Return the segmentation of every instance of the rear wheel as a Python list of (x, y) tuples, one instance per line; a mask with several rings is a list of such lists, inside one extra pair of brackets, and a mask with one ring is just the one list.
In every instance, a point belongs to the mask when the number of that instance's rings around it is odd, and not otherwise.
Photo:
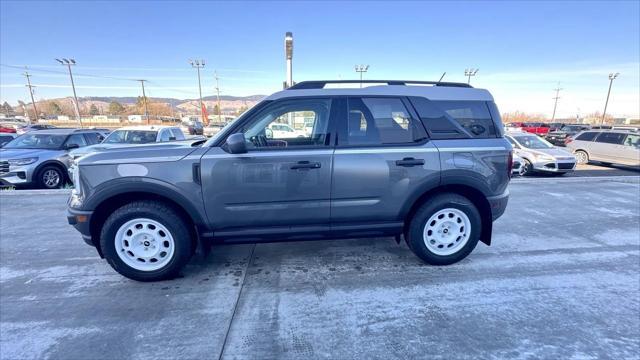
[(470, 200), (460, 195), (449, 193), (437, 196), (427, 201), (416, 213), (410, 222), (407, 241), (411, 250), (424, 261), (432, 265), (446, 265), (455, 263), (463, 259), (470, 254), (477, 244), (480, 236), (482, 223), (480, 215), (477, 209)]
[(154, 281), (174, 278), (190, 259), (192, 252), (192, 244), (190, 234), (186, 223), (176, 211), (163, 203), (151, 201), (138, 201), (123, 206), (115, 211), (108, 217), (103, 226), (100, 237), (100, 246), (109, 264), (120, 274), (131, 279), (141, 281)]
[(574, 153), (577, 163), (580, 164), (586, 164), (589, 162), (589, 158), (588, 154), (585, 151), (579, 150)]

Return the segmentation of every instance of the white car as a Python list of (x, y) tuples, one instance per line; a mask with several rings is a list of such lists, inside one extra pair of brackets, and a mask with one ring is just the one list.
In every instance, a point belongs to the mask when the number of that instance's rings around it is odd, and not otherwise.
[(305, 131), (296, 130), (287, 124), (279, 123), (273, 123), (268, 126), (267, 131), (268, 129), (266, 136), (268, 138), (278, 139), (295, 138), (303, 138), (308, 137)]
[(524, 167), (524, 159), (519, 156), (514, 152), (513, 154), (513, 158), (512, 163), (513, 161), (512, 170), (512, 174), (515, 175), (522, 175), (522, 174)]
[(555, 147), (555, 146), (537, 135), (525, 132), (507, 132), (504, 137), (513, 145), (514, 154), (523, 159), (523, 168), (520, 175), (524, 176), (536, 172), (562, 175), (566, 173), (574, 171), (576, 164), (576, 159), (573, 154), (563, 149)]

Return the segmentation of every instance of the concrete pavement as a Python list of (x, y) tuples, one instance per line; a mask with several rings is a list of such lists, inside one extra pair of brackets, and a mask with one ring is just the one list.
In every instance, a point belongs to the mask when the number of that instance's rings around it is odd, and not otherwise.
[(82, 359), (223, 358), (227, 359), (374, 358), (637, 358), (640, 348), (640, 185), (637, 178), (570, 181), (549, 178), (542, 182), (516, 181), (511, 185), (512, 196), (506, 214), (496, 222), (492, 247), (479, 244), (469, 258), (454, 266), (434, 267), (422, 264), (404, 245), (387, 238), (229, 246), (216, 247), (207, 259), (196, 259), (185, 269), (183, 278), (152, 284), (132, 282), (114, 273), (65, 221), (64, 213), (66, 194), (0, 193), (0, 359), (47, 358)]

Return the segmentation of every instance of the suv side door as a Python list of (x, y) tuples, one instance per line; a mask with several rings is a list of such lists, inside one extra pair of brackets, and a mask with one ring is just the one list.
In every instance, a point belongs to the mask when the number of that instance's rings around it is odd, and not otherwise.
[(592, 159), (597, 160), (611, 162), (619, 162), (621, 159), (618, 153), (621, 149), (626, 134), (622, 133), (604, 131), (598, 135), (592, 145), (593, 148), (592, 153)]
[[(210, 148), (201, 159), (201, 175), (204, 202), (211, 226), (218, 235), (220, 230), (247, 232), (252, 228), (277, 227), (272, 231), (281, 232), (291, 226), (322, 224), (329, 228), (330, 192), (333, 146), (330, 142), (333, 138), (329, 122), (332, 110), (332, 100), (328, 98), (299, 98), (278, 100), (264, 106), (238, 124), (232, 133), (244, 133), (249, 152), (242, 154), (231, 154), (225, 151), (225, 145)], [(316, 123), (314, 133), (302, 138), (278, 138), (277, 133), (269, 130), (269, 125), (289, 122), (295, 126), (302, 125), (305, 117), (313, 116)]]
[(427, 138), (426, 130), (406, 99), (402, 97), (375, 97), (350, 97), (342, 99), (343, 109), (340, 121), (336, 123), (338, 134), (338, 144), (334, 153), (334, 168), (332, 184), (331, 211), (332, 225), (335, 230), (360, 222), (385, 222), (389, 223), (401, 221), (401, 214), (406, 201), (420, 188), (427, 186), (436, 186), (439, 182), (440, 164), (438, 150)]

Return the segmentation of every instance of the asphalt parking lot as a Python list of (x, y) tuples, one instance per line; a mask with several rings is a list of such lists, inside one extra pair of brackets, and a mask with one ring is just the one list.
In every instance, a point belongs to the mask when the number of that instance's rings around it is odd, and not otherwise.
[(391, 238), (228, 246), (216, 247), (207, 259), (195, 258), (179, 279), (157, 283), (136, 283), (114, 273), (66, 222), (64, 212), (67, 195), (60, 192), (41, 193), (8, 191), (0, 193), (0, 358), (5, 359), (48, 358), (75, 359), (104, 358), (156, 359), (173, 358), (246, 359), (378, 358), (391, 359), (420, 358), (638, 358), (640, 348), (640, 184), (638, 177), (594, 179), (528, 179), (512, 181), (510, 202), (506, 214), (496, 222), (492, 247), (480, 244), (467, 260), (449, 267), (424, 266), (403, 244), (397, 245)]

